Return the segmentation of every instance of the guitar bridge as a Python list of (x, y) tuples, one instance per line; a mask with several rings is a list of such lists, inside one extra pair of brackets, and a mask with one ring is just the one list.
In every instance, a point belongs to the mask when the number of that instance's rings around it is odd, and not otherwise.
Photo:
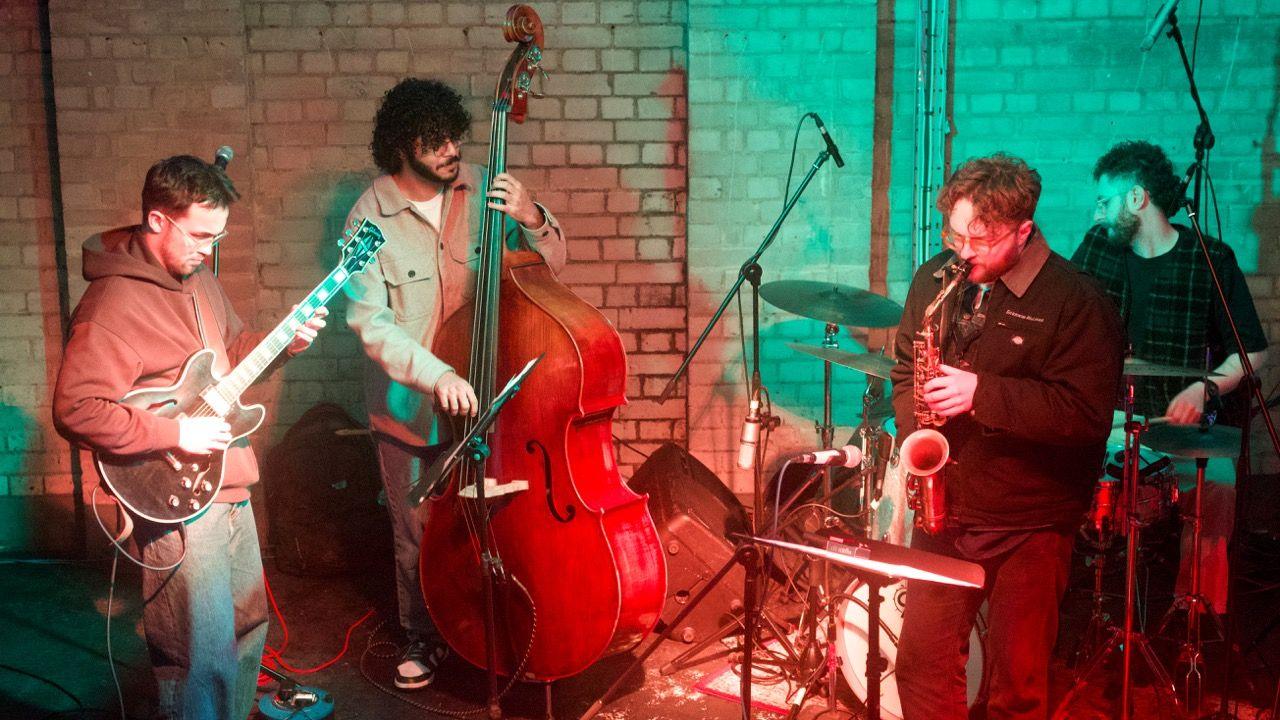
[[(528, 481), (522, 480), (515, 480), (500, 484), (496, 478), (485, 477), (485, 499), (491, 499), (507, 495), (511, 495), (528, 490)], [(477, 499), (477, 494), (475, 484), (471, 484), (459, 491), (459, 497), (470, 499)]]

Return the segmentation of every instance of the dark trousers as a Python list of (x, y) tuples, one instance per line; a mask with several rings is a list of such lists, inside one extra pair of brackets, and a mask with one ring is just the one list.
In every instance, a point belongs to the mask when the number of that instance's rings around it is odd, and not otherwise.
[[(1034, 532), (1014, 548), (992, 558), (977, 561), (987, 573), (982, 591), (908, 580), (903, 623), (896, 664), (897, 682), (906, 720), (954, 720), (968, 717), (965, 672), (970, 636), (979, 608), (985, 599), (988, 603), (985, 671), (989, 674), (987, 718), (1044, 719), (1048, 713), (1048, 665), (1057, 630), (1059, 604), (1067, 583), (1074, 533), (1047, 530)], [(934, 537), (917, 530), (914, 534), (911, 547), (967, 560), (955, 547), (954, 537)]]
[(394, 443), (379, 440), (376, 446), (392, 529), (395, 561), (395, 574), (400, 626), (410, 638), (426, 639), (435, 635), (436, 631), (428, 613), (421, 588), (419, 565), (420, 546), (428, 502), (415, 509), (408, 500), (408, 493), (426, 471), (430, 462)]

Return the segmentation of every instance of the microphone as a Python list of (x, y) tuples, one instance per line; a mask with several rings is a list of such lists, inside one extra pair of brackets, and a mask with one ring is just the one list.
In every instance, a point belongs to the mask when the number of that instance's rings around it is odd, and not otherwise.
[(827, 150), (838, 168), (844, 167), (844, 162), (835, 144), (819, 116), (815, 113), (809, 113), (814, 120), (817, 127), (825, 142)]
[[(1188, 168), (1177, 187), (1175, 198), (1179, 208), (1187, 203), (1187, 192), (1192, 182), (1199, 164), (1194, 161)], [(1177, 212), (1175, 207), (1173, 211)]]
[(749, 410), (744, 422), (740, 439), (740, 445), (737, 466), (742, 469), (746, 470), (754, 467), (757, 446), (761, 427), (759, 389), (753, 391), (750, 403)]
[(220, 169), (225, 171), (229, 163), (234, 157), (233, 149), (229, 146), (223, 145), (216, 152), (213, 164)]
[(1157, 40), (1159, 36), (1169, 23), (1169, 20), (1180, 0), (1165, 0), (1164, 4), (1159, 9), (1152, 24), (1140, 45), (1140, 51), (1145, 52), (1150, 50)]
[(863, 459), (863, 454), (859, 447), (854, 445), (846, 445), (839, 449), (829, 449), (801, 454), (793, 458), (793, 462), (823, 466), (839, 466), (850, 468), (859, 466)]

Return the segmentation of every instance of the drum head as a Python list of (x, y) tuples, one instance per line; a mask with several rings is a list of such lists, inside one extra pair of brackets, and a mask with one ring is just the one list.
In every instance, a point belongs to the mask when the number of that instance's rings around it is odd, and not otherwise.
[[(868, 588), (859, 581), (854, 581), (845, 592), (856, 600), (844, 602), (840, 613), (836, 642), (845, 680), (859, 700), (866, 702), (867, 614), (866, 607)], [(880, 626), (880, 653), (888, 663), (881, 681), (881, 693), (880, 704), (882, 717), (891, 720), (902, 720), (902, 706), (896, 682), (897, 641), (902, 629), (902, 613), (906, 591), (905, 582), (881, 587)], [(971, 708), (982, 690), (984, 653), (982, 635), (979, 630), (983, 620), (980, 616), (970, 637), (969, 657), (966, 672), (968, 687), (968, 703)]]

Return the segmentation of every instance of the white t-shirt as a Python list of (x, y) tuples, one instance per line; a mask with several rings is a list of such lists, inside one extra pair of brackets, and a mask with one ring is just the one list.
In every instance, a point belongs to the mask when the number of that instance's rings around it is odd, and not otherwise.
[(431, 199), (426, 201), (409, 201), (412, 206), (422, 215), (437, 233), (440, 232), (443, 197), (444, 193), (441, 192)]

